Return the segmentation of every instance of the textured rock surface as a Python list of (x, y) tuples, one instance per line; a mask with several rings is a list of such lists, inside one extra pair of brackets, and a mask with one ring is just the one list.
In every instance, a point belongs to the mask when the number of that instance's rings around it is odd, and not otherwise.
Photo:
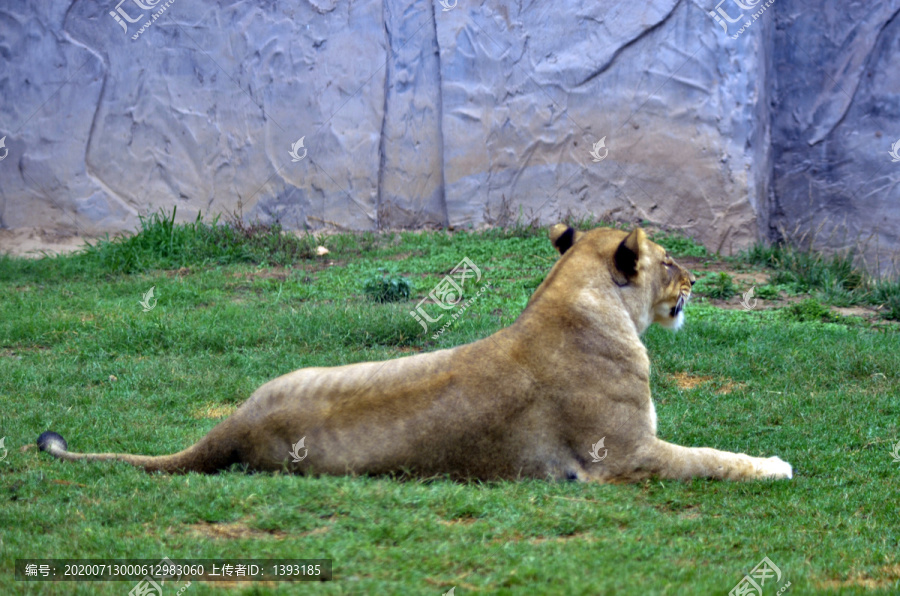
[[(289, 0), (273, 4), (174, 0), (75, 1), (68, 5), (11, 0), (0, 7), (0, 130), (10, 154), (0, 163), (0, 227), (95, 233), (135, 229), (138, 215), (178, 206), (179, 219), (241, 210), (245, 217), (280, 221), (288, 227), (374, 228), (479, 225), (537, 218), (546, 223), (570, 213), (659, 222), (681, 228), (715, 250), (731, 252), (787, 227), (855, 210), (847, 225), (855, 233), (878, 221), (881, 246), (897, 247), (900, 219), (885, 221), (897, 208), (898, 164), (882, 167), (898, 122), (897, 1), (834, 8), (781, 0), (767, 9), (759, 0), (743, 0), (745, 11), (729, 0), (717, 5), (734, 23), (718, 25), (709, 14), (715, 3), (657, 0), (645, 3), (539, 3), (530, 5), (416, 0)], [(602, 137), (601, 162), (589, 153)]]
[(851, 2), (836, 9), (832, 2), (786, 0), (778, 14), (778, 27), (774, 37), (774, 69), (777, 74), (777, 90), (772, 94), (774, 178), (771, 212), (771, 234), (795, 241), (805, 235), (819, 246), (837, 249), (861, 248), (870, 269), (890, 274), (900, 272), (892, 267), (892, 258), (900, 254), (900, 161), (893, 162), (889, 151), (900, 137), (900, 1)]
[[(567, 212), (663, 222), (686, 230), (714, 248), (726, 250), (743, 247), (756, 238), (757, 183), (750, 169), (757, 132), (752, 124), (759, 83), (753, 57), (735, 68), (735, 57), (759, 45), (752, 35), (732, 44), (716, 30), (711, 19), (692, 4), (671, 0), (637, 8), (620, 5), (609, 9), (599, 4), (563, 12), (551, 4), (517, 13), (514, 7), (481, 8), (438, 15), (444, 106), (445, 181), (450, 221), (463, 223), (533, 214), (548, 222)], [(596, 163), (589, 152), (603, 138), (607, 157)], [(451, 201), (460, 196), (480, 197), (479, 201)]]

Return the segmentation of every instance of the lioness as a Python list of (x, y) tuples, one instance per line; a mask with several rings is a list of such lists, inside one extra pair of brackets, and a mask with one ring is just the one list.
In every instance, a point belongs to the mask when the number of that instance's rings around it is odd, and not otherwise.
[(121, 460), (150, 471), (212, 473), (239, 462), (249, 469), (321, 474), (362, 474), (403, 473), (485, 479), (529, 477), (589, 481), (632, 481), (653, 476), (675, 479), (706, 477), (723, 479), (792, 478), (792, 466), (775, 456), (767, 459), (703, 448), (681, 447), (656, 438), (656, 415), (650, 392), (650, 363), (639, 335), (653, 322), (676, 330), (683, 324), (683, 309), (695, 279), (639, 228), (631, 232), (598, 228), (584, 233), (559, 223), (550, 229), (550, 239), (561, 256), (515, 323), (486, 338), (467, 345), (387, 361), (297, 370), (262, 385), (235, 413), (186, 450), (166, 456), (70, 453), (62, 436), (48, 431), (38, 437), (39, 448), (65, 460)]

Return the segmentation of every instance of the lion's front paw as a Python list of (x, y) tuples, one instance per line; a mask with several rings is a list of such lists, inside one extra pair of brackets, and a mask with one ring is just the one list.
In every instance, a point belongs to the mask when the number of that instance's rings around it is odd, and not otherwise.
[(787, 479), (792, 479), (792, 466), (778, 457), (772, 457), (760, 460), (757, 471), (760, 478)]

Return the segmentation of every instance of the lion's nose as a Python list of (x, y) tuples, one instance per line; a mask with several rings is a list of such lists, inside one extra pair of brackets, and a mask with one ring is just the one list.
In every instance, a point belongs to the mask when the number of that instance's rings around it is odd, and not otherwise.
[(692, 287), (696, 282), (696, 279), (692, 279), (694, 278), (690, 279), (690, 283)]

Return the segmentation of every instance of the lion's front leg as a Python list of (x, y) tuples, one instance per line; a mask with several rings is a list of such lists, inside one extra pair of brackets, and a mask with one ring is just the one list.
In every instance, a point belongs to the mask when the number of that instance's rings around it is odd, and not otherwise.
[(636, 467), (632, 470), (625, 471), (626, 475), (632, 478), (656, 476), (663, 478), (684, 480), (700, 477), (729, 480), (776, 479), (792, 479), (792, 466), (778, 457), (762, 458), (708, 448), (692, 448), (675, 445), (652, 437), (637, 450), (635, 461)]

